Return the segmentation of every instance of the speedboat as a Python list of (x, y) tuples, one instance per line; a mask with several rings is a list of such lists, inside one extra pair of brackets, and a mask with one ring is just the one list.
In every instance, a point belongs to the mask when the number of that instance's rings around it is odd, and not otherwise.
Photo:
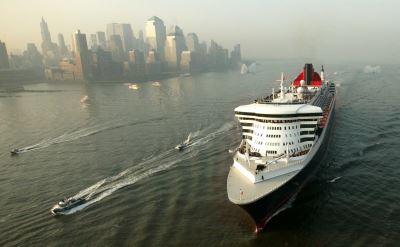
[(178, 145), (174, 148), (180, 151), (182, 151), (188, 147), (188, 144), (184, 143), (182, 143)]
[(134, 90), (138, 90), (139, 88), (137, 84), (132, 84), (128, 86), (129, 88)]
[(156, 81), (155, 81), (151, 84), (154, 86), (160, 87), (158, 86), (160, 86), (160, 82)]
[(18, 149), (13, 149), (10, 151), (11, 155), (18, 155), (20, 152), (20, 150)]
[(85, 96), (81, 98), (80, 102), (82, 103), (86, 103), (89, 99), (89, 98), (86, 94)]
[(54, 215), (60, 215), (69, 210), (80, 205), (84, 204), (86, 201), (86, 199), (82, 197), (78, 198), (75, 198), (63, 199), (60, 201), (50, 209), (51, 213)]
[(191, 143), (191, 133), (190, 133), (187, 139), (182, 143), (176, 146), (175, 149), (179, 150), (180, 151), (181, 151), (187, 148)]

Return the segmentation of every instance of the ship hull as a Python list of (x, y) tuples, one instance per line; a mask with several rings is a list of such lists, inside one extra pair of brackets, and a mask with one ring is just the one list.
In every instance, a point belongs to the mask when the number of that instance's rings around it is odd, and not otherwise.
[(302, 170), (291, 179), (279, 188), (254, 202), (240, 205), (253, 219), (256, 224), (256, 232), (261, 231), (272, 217), (278, 214), (294, 198), (313, 176), (322, 162), (322, 159), (326, 151), (334, 117), (334, 107), (332, 107), (330, 119), (325, 128), (322, 142), (318, 150), (314, 156)]

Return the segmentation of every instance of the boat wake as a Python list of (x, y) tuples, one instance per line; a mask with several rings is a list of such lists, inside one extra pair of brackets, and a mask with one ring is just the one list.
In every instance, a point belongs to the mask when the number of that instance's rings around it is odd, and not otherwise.
[(85, 198), (87, 202), (83, 204), (64, 212), (65, 215), (71, 215), (109, 196), (118, 190), (129, 185), (131, 185), (154, 174), (173, 168), (179, 163), (183, 161), (188, 160), (196, 156), (199, 152), (208, 146), (204, 145), (220, 136), (234, 127), (234, 123), (229, 123), (224, 125), (214, 132), (208, 134), (203, 137), (198, 137), (201, 136), (202, 131), (193, 132), (191, 136), (196, 139), (190, 146), (198, 147), (187, 153), (177, 154), (173, 148), (143, 161), (138, 164), (123, 171), (116, 175), (109, 177), (103, 179), (89, 187), (79, 192), (70, 198)]
[(136, 125), (164, 119), (164, 117), (159, 117), (151, 119), (143, 121), (130, 122), (119, 124), (106, 124), (96, 125), (89, 127), (80, 129), (72, 132), (66, 133), (54, 138), (46, 139), (40, 142), (26, 147), (18, 148), (18, 153), (23, 153), (35, 150), (46, 148), (52, 145), (73, 141), (81, 138), (86, 137), (100, 133), (106, 131)]
[(328, 181), (330, 183), (334, 183), (338, 180), (342, 178), (343, 177), (340, 176), (336, 177)]

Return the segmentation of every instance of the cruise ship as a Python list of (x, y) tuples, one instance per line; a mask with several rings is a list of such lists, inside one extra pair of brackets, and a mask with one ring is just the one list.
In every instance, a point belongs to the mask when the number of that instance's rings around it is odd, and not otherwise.
[(227, 181), (227, 192), (229, 200), (233, 203), (240, 206), (252, 217), (256, 224), (256, 232), (262, 230), (270, 219), (284, 209), (295, 197), (302, 188), (313, 175), (322, 161), (322, 157), (325, 151), (334, 116), (335, 102), (335, 84), (324, 78), (324, 70), (323, 65), (320, 74), (316, 73), (312, 64), (306, 64), (300, 73), (290, 84), (285, 87), (283, 73), (280, 80), (280, 89), (264, 98), (256, 99), (254, 103), (240, 106), (235, 109), (235, 115), (239, 121), (242, 128), (242, 140), (233, 157), (233, 164), (230, 169)]

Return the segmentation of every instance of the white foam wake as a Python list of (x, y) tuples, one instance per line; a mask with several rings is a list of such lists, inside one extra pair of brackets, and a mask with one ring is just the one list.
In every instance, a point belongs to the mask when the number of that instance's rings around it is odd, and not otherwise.
[(139, 181), (152, 175), (172, 168), (178, 163), (192, 158), (198, 154), (201, 149), (201, 147), (206, 148), (205, 144), (207, 143), (233, 128), (233, 122), (225, 124), (216, 131), (208, 134), (203, 137), (198, 138), (202, 131), (197, 131), (192, 134), (192, 137), (196, 137), (198, 139), (190, 146), (197, 147), (189, 152), (183, 153), (177, 152), (174, 149), (168, 150), (158, 155), (152, 157), (138, 164), (123, 171), (118, 174), (101, 180), (89, 187), (77, 193), (73, 198), (85, 197), (87, 201), (86, 203), (67, 211), (63, 214), (69, 215), (81, 210), (109, 196), (118, 190), (129, 185), (135, 184)]

